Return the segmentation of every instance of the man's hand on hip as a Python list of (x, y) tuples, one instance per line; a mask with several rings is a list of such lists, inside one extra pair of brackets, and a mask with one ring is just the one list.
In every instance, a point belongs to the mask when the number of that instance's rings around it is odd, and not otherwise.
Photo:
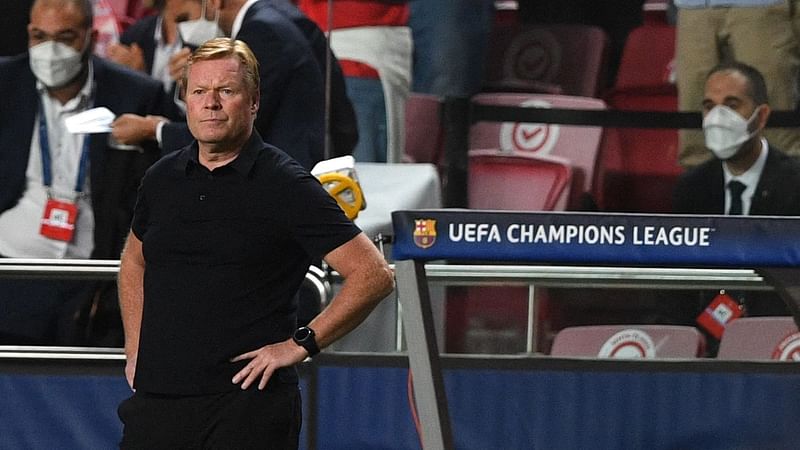
[(258, 389), (263, 390), (274, 372), (279, 368), (291, 366), (304, 360), (308, 355), (307, 351), (291, 339), (281, 342), (267, 345), (256, 350), (245, 353), (233, 358), (231, 362), (250, 360), (248, 364), (233, 377), (232, 381), (235, 385), (241, 383), (241, 388), (245, 390), (259, 379)]

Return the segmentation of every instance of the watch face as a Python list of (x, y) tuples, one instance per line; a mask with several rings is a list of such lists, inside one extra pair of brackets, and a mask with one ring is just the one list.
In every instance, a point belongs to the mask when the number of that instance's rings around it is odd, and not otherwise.
[(295, 339), (299, 341), (304, 341), (308, 339), (311, 334), (311, 330), (309, 328), (305, 327), (301, 327), (295, 331)]

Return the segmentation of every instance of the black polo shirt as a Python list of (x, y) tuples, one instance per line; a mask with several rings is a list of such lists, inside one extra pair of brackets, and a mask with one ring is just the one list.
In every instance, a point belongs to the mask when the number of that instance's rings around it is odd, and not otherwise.
[[(356, 236), (360, 231), (345, 215), (316, 179), (285, 153), (261, 141), (255, 132), (237, 159), (210, 172), (199, 163), (197, 143), (165, 157), (149, 169), (141, 184), (132, 227), (134, 234), (142, 241), (145, 260), (144, 304), (135, 387), (144, 392), (190, 395), (238, 389), (230, 380), (245, 363), (229, 363), (232, 357), (288, 338), (296, 327), (296, 293), (313, 258), (322, 256)], [(294, 371), (284, 371), (279, 377), (295, 381)]]

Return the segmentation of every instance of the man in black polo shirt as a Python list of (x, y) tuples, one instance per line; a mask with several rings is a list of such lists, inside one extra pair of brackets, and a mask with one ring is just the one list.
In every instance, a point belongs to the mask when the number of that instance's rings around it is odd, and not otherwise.
[[(263, 142), (252, 126), (259, 106), (257, 61), (244, 42), (223, 38), (209, 41), (193, 53), (185, 75), (187, 122), (197, 142), (160, 160), (143, 178), (131, 231), (121, 262), (119, 284), (125, 330), (126, 376), (135, 394), (118, 407), (124, 426), (122, 448), (296, 448), (298, 443), (301, 414), (295, 365), (355, 328), (393, 287), (392, 273), (376, 248), (346, 217), (316, 179), (285, 153)], [(297, 329), (295, 295), (313, 258), (321, 256), (346, 279), (332, 303), (305, 327)]]

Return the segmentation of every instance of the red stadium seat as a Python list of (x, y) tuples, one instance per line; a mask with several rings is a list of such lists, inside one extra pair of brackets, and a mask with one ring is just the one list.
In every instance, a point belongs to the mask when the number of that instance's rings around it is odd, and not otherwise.
[[(569, 126), (554, 124), (479, 122), (471, 126), (469, 140), (470, 149), (493, 148), (530, 154), (556, 156), (568, 160), (573, 168), (571, 195), (568, 207), (572, 210), (579, 205), (583, 196), (594, 191), (598, 158), (603, 131), (601, 127)], [(592, 98), (541, 94), (483, 93), (473, 97), (473, 103), (485, 104), (523, 106), (532, 106), (544, 108), (589, 109), (605, 109), (605, 103), (601, 100)]]
[[(572, 171), (569, 161), (555, 156), (482, 149), (469, 151), (468, 191), (470, 208), (502, 210), (564, 210), (568, 198)], [(447, 351), (515, 353), (525, 351), (528, 307), (528, 288), (515, 286), (501, 287), (496, 286), (480, 287), (447, 287)]]
[(442, 101), (438, 96), (411, 92), (406, 100), (405, 125), (405, 148), (403, 158), (403, 162), (422, 163), (431, 163), (439, 166), (443, 155)]
[(669, 23), (668, 13), (672, 0), (645, 0), (642, 6), (643, 12), (643, 20), (645, 24), (665, 24)]
[(745, 317), (734, 320), (727, 325), (721, 340), (717, 356), (718, 359), (733, 360), (769, 360), (800, 361), (800, 333), (797, 325), (792, 317)]
[(609, 38), (601, 28), (587, 25), (571, 24), (512, 24), (495, 26), (490, 35), (484, 91), (523, 92), (532, 92), (595, 97), (599, 96), (605, 83), (608, 61)]
[[(678, 129), (649, 129), (619, 128), (606, 130), (601, 167), (603, 183), (600, 203), (605, 210), (629, 212), (670, 212), (672, 190), (681, 170), (678, 161)], [(651, 24), (636, 28), (628, 36), (614, 87), (604, 97), (610, 109), (654, 111), (677, 111), (677, 89), (672, 79), (675, 47), (675, 28), (669, 25)]]
[(597, 325), (595, 326), (581, 326), (564, 328), (556, 334), (550, 353), (552, 356), (573, 357), (622, 358), (628, 359), (675, 358), (692, 358), (703, 356), (705, 351), (705, 338), (696, 328), (687, 326), (667, 325)]
[(522, 210), (528, 211), (551, 210), (564, 210), (568, 199), (572, 173), (569, 161), (555, 156), (524, 154), (516, 152), (505, 152), (497, 150), (474, 150), (469, 153), (468, 189), (469, 207), (479, 209)]

